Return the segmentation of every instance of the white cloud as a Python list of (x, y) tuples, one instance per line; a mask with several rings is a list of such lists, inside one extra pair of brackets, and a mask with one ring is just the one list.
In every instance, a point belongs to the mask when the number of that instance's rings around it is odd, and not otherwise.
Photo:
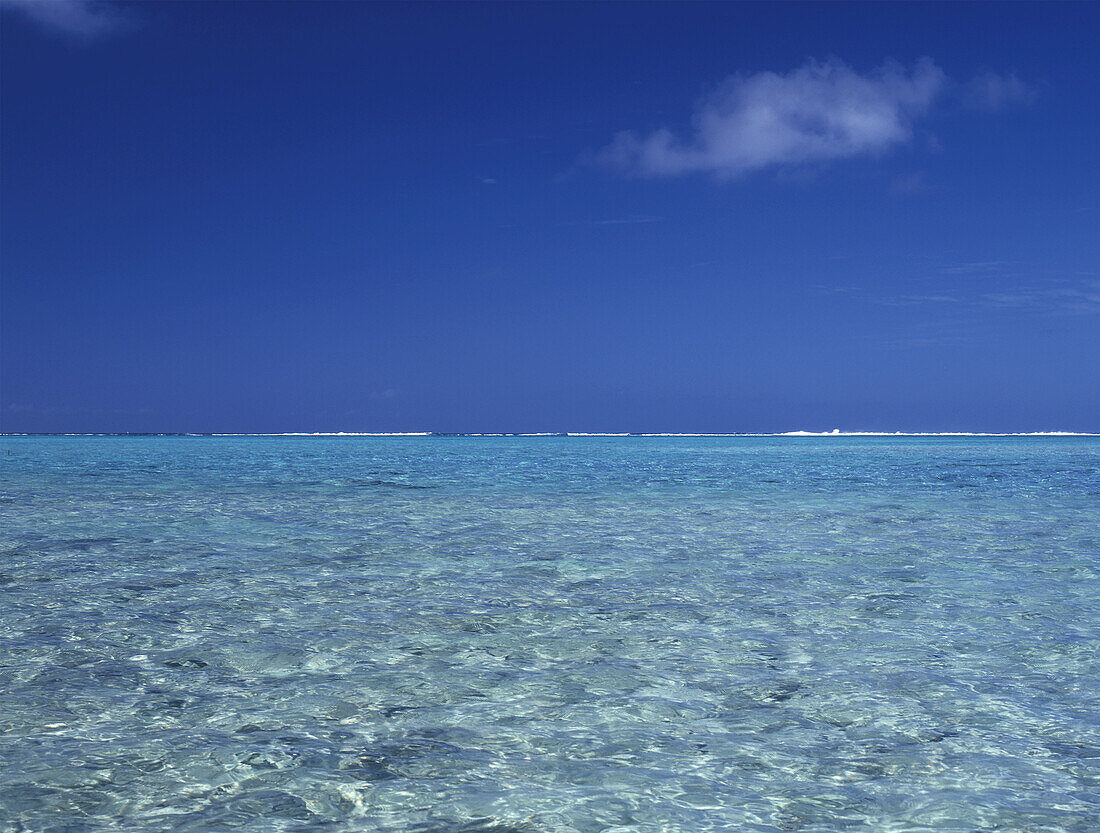
[(966, 105), (976, 109), (987, 110), (997, 110), (1013, 103), (1030, 103), (1036, 96), (1035, 88), (1023, 82), (1013, 73), (1006, 76), (986, 70), (977, 74), (965, 86), (963, 92), (963, 100)]
[(912, 120), (927, 112), (946, 86), (946, 75), (929, 59), (923, 58), (909, 70), (894, 61), (863, 75), (835, 59), (810, 62), (785, 74), (766, 72), (732, 77), (696, 108), (692, 138), (682, 141), (665, 127), (646, 136), (623, 132), (599, 155), (602, 160), (630, 173), (651, 176), (704, 172), (726, 180), (757, 169), (824, 161), (881, 153), (912, 138)]
[(0, 0), (0, 8), (17, 10), (47, 29), (84, 38), (92, 38), (116, 30), (124, 22), (121, 13), (113, 4), (91, 0)]

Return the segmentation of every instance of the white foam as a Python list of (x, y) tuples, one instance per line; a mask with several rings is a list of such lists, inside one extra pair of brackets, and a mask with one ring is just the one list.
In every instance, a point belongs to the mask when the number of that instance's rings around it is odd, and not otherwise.
[(430, 436), (431, 432), (295, 432), (263, 433), (242, 432), (238, 433), (220, 433), (212, 434), (208, 436), (235, 437), (239, 436), (298, 437), (405, 437)]

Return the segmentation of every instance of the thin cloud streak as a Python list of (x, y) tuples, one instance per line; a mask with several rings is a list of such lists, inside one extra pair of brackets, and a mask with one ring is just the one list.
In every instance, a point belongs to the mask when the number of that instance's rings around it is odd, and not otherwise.
[(984, 305), (1005, 309), (1029, 309), (1050, 312), (1077, 314), (1100, 314), (1100, 281), (1088, 281), (1080, 285), (1038, 289), (1024, 289), (1013, 292), (991, 293), (983, 295), (981, 301)]
[(47, 30), (88, 40), (111, 33), (123, 27), (126, 21), (119, 9), (114, 4), (93, 0), (0, 0), (0, 9), (9, 9), (19, 12)]
[(950, 266), (943, 267), (940, 271), (945, 274), (957, 275), (978, 274), (986, 274), (1003, 270), (1006, 267), (1012, 265), (1011, 261), (995, 260), (993, 261), (982, 261), (961, 263)]
[(986, 292), (981, 294), (940, 292), (940, 293), (875, 296), (864, 291), (822, 287), (835, 293), (851, 291), (854, 297), (862, 297), (868, 302), (890, 307), (922, 305), (933, 305), (945, 310), (948, 306), (957, 305), (961, 309), (1014, 310), (1045, 314), (1100, 314), (1100, 281), (1087, 280), (1082, 282), (1063, 282), (1059, 285), (1042, 287), (1025, 285), (999, 292)]
[(662, 222), (664, 218), (651, 216), (637, 216), (635, 217), (594, 220), (590, 221), (590, 225), (597, 226), (622, 225), (649, 224), (652, 223)]
[(891, 299), (885, 302), (901, 305), (936, 303), (959, 303), (961, 299), (957, 297), (944, 294), (930, 294), (928, 295), (903, 295), (895, 299)]

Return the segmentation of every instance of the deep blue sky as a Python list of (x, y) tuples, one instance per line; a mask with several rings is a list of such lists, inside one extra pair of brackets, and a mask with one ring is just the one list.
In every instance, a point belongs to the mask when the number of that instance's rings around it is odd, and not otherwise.
[(2, 337), (0, 431), (735, 431), (809, 429), (949, 430), (1100, 430), (1100, 165), (1099, 4), (792, 5), (239, 3), (52, 4), (2, 1)]

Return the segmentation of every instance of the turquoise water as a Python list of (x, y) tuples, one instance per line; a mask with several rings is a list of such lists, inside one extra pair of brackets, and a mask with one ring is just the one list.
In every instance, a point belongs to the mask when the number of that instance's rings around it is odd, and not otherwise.
[(1095, 439), (443, 438), (28, 438), (0, 437), (0, 820), (3, 831), (389, 831), (511, 833), (626, 831), (1100, 831), (1100, 441)]

